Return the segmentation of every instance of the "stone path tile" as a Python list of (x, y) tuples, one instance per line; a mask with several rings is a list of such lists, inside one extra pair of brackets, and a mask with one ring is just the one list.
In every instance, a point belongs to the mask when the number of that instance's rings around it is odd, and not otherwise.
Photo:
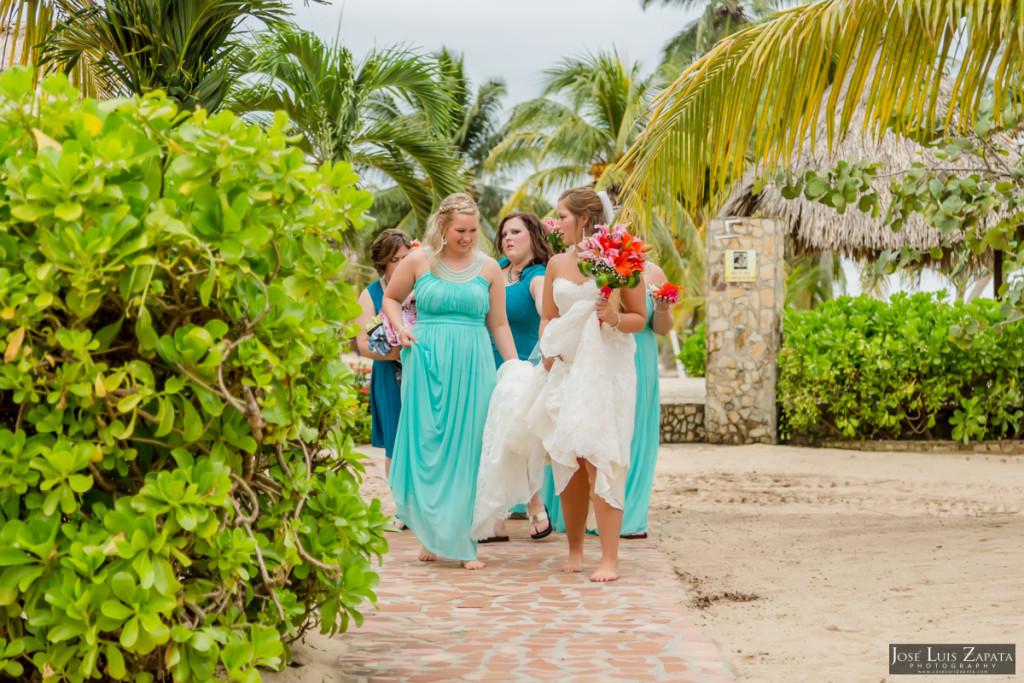
[(541, 542), (529, 540), (527, 522), (510, 521), (511, 543), (480, 545), (480, 559), (487, 563), (485, 570), (469, 572), (450, 561), (423, 563), (416, 560), (417, 543), (410, 532), (388, 534), (390, 550), (380, 570), (379, 611), (367, 609), (363, 626), (335, 638), (344, 643), (332, 680), (380, 683), (392, 681), (656, 681), (716, 683), (736, 680), (712, 641), (698, 630), (685, 606), (685, 596), (667, 560), (651, 540), (622, 542), (620, 553), (622, 579), (605, 585), (587, 581), (599, 558), (598, 538), (587, 536), (585, 572), (565, 575), (559, 570), (568, 551), (563, 534), (553, 534)]

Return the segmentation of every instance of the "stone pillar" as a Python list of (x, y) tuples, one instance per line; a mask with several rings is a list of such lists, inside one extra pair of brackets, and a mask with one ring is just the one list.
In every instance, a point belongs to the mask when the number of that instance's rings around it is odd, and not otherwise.
[(784, 237), (781, 222), (768, 219), (745, 218), (713, 219), (707, 232), (706, 303), (707, 364), (706, 373), (707, 392), (705, 413), (707, 442), (724, 444), (777, 443), (777, 415), (776, 396), (777, 358), (781, 343), (781, 317), (784, 304)]

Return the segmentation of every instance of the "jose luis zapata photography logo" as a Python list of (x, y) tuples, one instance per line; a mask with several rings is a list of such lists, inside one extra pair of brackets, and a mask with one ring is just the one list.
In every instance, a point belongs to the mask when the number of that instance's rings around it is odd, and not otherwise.
[(1015, 674), (1016, 653), (1014, 644), (889, 644), (888, 658), (890, 674), (963, 675), (975, 674), (980, 675), (990, 674), (997, 675)]

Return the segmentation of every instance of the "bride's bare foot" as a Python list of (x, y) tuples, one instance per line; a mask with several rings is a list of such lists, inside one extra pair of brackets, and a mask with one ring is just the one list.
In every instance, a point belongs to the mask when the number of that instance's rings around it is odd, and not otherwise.
[(462, 567), (468, 570), (479, 570), (485, 568), (485, 563), (481, 561), (477, 560), (471, 561), (461, 561)]
[(619, 577), (618, 567), (617, 563), (606, 562), (602, 562), (598, 569), (589, 577), (590, 581), (595, 582), (608, 582), (617, 580)]
[(562, 572), (567, 573), (577, 573), (582, 571), (583, 559), (582, 553), (570, 553), (568, 561), (562, 568)]
[(426, 549), (425, 547), (421, 546), (418, 553), (418, 560), (425, 562), (432, 562), (437, 560), (437, 556)]

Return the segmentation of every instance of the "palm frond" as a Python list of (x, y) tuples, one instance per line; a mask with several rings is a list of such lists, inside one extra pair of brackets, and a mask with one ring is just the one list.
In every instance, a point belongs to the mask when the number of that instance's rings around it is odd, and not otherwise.
[[(349, 160), (361, 175), (363, 185), (401, 192), (414, 220), (423, 225), (431, 210), (445, 195), (465, 189), (467, 184), (458, 155), (444, 135), (451, 123), (453, 100), (437, 83), (438, 69), (436, 62), (402, 48), (373, 51), (358, 65), (348, 50), (339, 45), (329, 46), (311, 33), (288, 25), (259, 36), (247, 49), (244, 65), (252, 83), (236, 89), (231, 100), (236, 109), (257, 117), (278, 109), (284, 110), (297, 130), (305, 137), (304, 146), (317, 161)], [(399, 224), (408, 224), (404, 213)]]
[[(638, 211), (680, 198), (690, 208), (716, 203), (728, 189), (729, 181), (741, 175), (750, 144), (760, 167), (786, 166), (824, 107), (829, 121), (825, 140), (830, 150), (838, 137), (851, 133), (879, 135), (888, 125), (905, 134), (920, 130), (972, 126), (989, 76), (1000, 120), (1005, 107), (1019, 113), (1024, 97), (1021, 74), (1024, 70), (1024, 0), (826, 0), (779, 13), (767, 22), (746, 29), (719, 42), (710, 53), (693, 63), (674, 83), (657, 97), (650, 121), (628, 154), (627, 202)], [(862, 95), (866, 93), (864, 130), (850, 131), (849, 121)], [(939, 84), (947, 69), (954, 79), (946, 111), (940, 109)], [(836, 107), (842, 91), (848, 91), (843, 108)], [(830, 73), (834, 84), (826, 100), (825, 93)]]

